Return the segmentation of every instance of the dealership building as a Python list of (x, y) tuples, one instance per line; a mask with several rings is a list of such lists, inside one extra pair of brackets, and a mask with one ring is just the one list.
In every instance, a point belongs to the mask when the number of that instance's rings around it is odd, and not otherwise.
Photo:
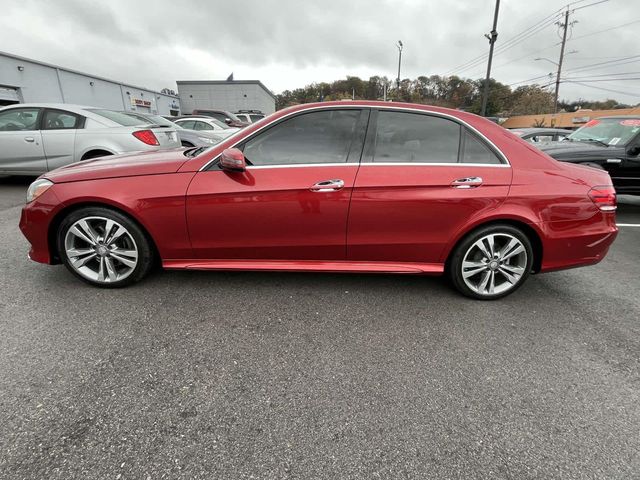
[(179, 97), (171, 92), (160, 92), (84, 73), (7, 53), (0, 52), (0, 106), (18, 103), (66, 103), (84, 105), (116, 110), (136, 111), (164, 115), (179, 115), (181, 111)]
[(192, 113), (194, 109), (217, 109), (235, 112), (242, 110), (259, 110), (266, 114), (272, 114), (275, 110), (276, 96), (258, 80), (237, 80), (213, 81), (177, 81), (180, 103), (183, 113), (188, 114)]

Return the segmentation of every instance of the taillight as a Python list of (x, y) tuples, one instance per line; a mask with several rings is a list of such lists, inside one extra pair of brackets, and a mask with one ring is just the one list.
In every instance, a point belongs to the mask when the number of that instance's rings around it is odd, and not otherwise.
[(613, 186), (598, 186), (593, 188), (588, 192), (588, 196), (599, 209), (604, 212), (611, 212), (616, 210), (617, 204), (616, 192)]
[(139, 130), (141, 131), (136, 131), (131, 134), (139, 140), (148, 145), (155, 145), (155, 146), (159, 145), (158, 140), (153, 131), (149, 130)]

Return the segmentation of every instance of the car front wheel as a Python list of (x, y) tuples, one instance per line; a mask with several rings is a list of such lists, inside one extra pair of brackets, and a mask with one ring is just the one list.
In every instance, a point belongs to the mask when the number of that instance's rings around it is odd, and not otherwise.
[(149, 272), (153, 263), (153, 251), (147, 237), (138, 225), (126, 216), (111, 209), (99, 207), (88, 207), (70, 213), (62, 222), (58, 231), (58, 250), (65, 265), (74, 274), (86, 282), (96, 286), (112, 288), (125, 286), (141, 279)]
[(453, 254), (449, 266), (449, 274), (454, 285), (460, 292), (469, 297), (477, 299), (488, 300), (498, 299), (512, 293), (524, 283), (532, 269), (533, 261), (533, 251), (530, 240), (520, 229), (509, 225), (491, 225), (477, 230), (469, 235), (458, 245)]

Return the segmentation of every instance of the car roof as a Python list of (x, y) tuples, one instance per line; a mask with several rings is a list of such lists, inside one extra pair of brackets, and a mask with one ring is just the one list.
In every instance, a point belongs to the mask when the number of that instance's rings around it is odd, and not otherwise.
[(62, 109), (74, 112), (90, 109), (96, 109), (100, 107), (95, 107), (83, 105), (63, 103), (21, 103), (19, 104), (14, 104), (2, 108), (49, 108)]

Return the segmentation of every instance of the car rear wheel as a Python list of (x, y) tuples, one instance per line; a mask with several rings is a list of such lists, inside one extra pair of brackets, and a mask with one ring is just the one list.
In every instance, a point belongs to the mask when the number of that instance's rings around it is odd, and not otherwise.
[(111, 209), (99, 207), (88, 207), (70, 213), (62, 222), (58, 231), (58, 250), (65, 265), (72, 273), (89, 284), (110, 288), (122, 287), (138, 281), (148, 273), (153, 264), (153, 250), (145, 234), (138, 225), (126, 216)]
[(525, 282), (532, 268), (533, 262), (533, 251), (530, 240), (520, 229), (509, 225), (492, 225), (477, 230), (466, 237), (456, 248), (449, 264), (449, 274), (454, 285), (462, 294), (475, 299), (490, 300), (501, 298), (514, 292)]

